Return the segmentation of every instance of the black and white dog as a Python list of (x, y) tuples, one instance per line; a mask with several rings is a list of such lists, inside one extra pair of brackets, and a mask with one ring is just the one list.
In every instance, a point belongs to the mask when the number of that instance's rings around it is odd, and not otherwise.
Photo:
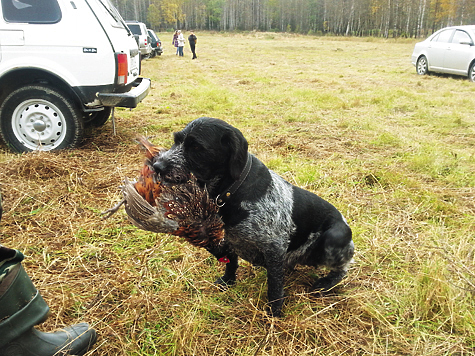
[(268, 298), (272, 315), (280, 316), (284, 295), (283, 287), (284, 277), (284, 269), (293, 267), (297, 264), (312, 266), (326, 266), (330, 271), (328, 275), (315, 281), (313, 289), (324, 292), (330, 290), (345, 277), (354, 253), (354, 247), (351, 230), (342, 214), (331, 204), (314, 194), (290, 184), (267, 167), (248, 151), (248, 143), (240, 131), (222, 120), (205, 117), (201, 117), (191, 122), (181, 131), (174, 133), (174, 145), (159, 157), (152, 167), (166, 180), (177, 183), (183, 176), (182, 171), (191, 171), (197, 178), (200, 183), (207, 186), (210, 196), (216, 199), (225, 229), (225, 243), (220, 251), (209, 251), (219, 258), (225, 255), (229, 261), (226, 266), (225, 274), (217, 282), (221, 284), (231, 284), (235, 282), (239, 256), (255, 265), (266, 267), (267, 272), (268, 290)]

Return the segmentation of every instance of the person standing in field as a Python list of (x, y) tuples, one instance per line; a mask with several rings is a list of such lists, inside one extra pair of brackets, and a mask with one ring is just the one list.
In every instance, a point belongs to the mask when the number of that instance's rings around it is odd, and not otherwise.
[(178, 46), (178, 30), (175, 30), (173, 37), (172, 44), (175, 46), (176, 50), (176, 55), (180, 54), (179, 53)]
[(190, 36), (189, 34), (188, 40), (190, 47), (191, 50), (193, 55), (192, 59), (196, 59), (197, 58), (195, 50), (195, 48), (197, 41), (197, 37), (192, 30), (191, 32), (190, 30)]
[(181, 30), (178, 30), (178, 39), (177, 37), (178, 45), (178, 50), (179, 56), (183, 56), (183, 49), (185, 45), (185, 39), (182, 33), (181, 34)]

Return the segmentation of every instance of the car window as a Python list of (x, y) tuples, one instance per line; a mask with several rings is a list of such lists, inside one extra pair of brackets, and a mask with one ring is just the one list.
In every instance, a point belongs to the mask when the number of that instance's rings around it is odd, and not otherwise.
[(61, 11), (57, 0), (44, 0), (40, 1), (36, 0), (2, 0), (2, 8), (5, 21), (15, 23), (55, 23), (61, 21)]
[(446, 30), (441, 32), (440, 33), (438, 36), (434, 37), (433, 41), (439, 42), (446, 43), (450, 41), (450, 38), (453, 32), (453, 31), (451, 28), (450, 30)]
[(456, 31), (453, 38), (452, 39), (452, 43), (458, 43), (456, 44), (463, 42), (467, 43), (471, 43), (472, 41), (468, 34), (465, 31), (457, 30)]
[(115, 7), (113, 6), (109, 0), (99, 0), (105, 11), (110, 17), (112, 26), (119, 28), (125, 28), (126, 26), (124, 23), (122, 18)]
[(152, 37), (156, 42), (158, 39), (158, 38), (155, 33), (151, 31), (147, 31), (150, 37)]
[(139, 24), (127, 24), (127, 25), (131, 31), (134, 35), (142, 35), (142, 32)]

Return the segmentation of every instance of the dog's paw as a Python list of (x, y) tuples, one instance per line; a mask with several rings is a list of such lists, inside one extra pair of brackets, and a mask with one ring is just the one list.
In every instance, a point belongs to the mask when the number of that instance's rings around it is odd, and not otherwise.
[(314, 283), (312, 287), (313, 292), (317, 294), (323, 295), (327, 295), (334, 291), (335, 287), (343, 280), (346, 275), (346, 272), (330, 272), (327, 276), (317, 279)]
[(278, 318), (282, 317), (282, 311), (284, 303), (284, 298), (286, 297), (281, 298), (281, 299), (273, 301), (274, 302), (267, 303), (266, 308), (267, 315), (274, 318)]
[(311, 289), (315, 292), (324, 294), (329, 292), (334, 286), (335, 285), (332, 279), (331, 279), (327, 277), (323, 277), (316, 280)]
[(269, 317), (278, 318), (282, 317), (282, 307), (275, 308), (272, 306), (266, 308), (267, 314)]
[(214, 285), (218, 287), (221, 291), (225, 291), (231, 286), (234, 284), (235, 284), (235, 280), (229, 279), (224, 279), (224, 277), (219, 277), (214, 283)]

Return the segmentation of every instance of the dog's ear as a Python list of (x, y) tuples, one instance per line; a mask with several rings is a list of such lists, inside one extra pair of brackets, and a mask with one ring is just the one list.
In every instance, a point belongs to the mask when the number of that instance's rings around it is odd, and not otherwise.
[(221, 140), (221, 144), (228, 149), (229, 155), (228, 167), (230, 176), (235, 180), (239, 179), (241, 172), (242, 172), (247, 161), (248, 144), (247, 141), (239, 130), (233, 130), (228, 132), (223, 136)]

